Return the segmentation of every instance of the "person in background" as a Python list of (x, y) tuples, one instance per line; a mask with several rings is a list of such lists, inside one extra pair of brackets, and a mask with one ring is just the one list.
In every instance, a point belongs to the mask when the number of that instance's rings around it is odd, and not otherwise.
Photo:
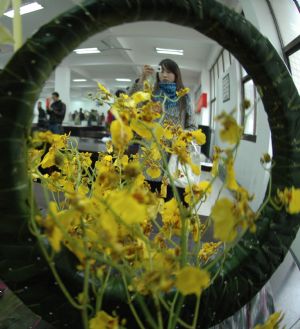
[[(109, 130), (112, 121), (116, 119), (115, 118), (111, 112), (111, 110), (108, 110), (106, 121), (106, 125)], [(116, 97), (120, 97), (121, 94), (126, 94), (125, 90), (119, 89), (115, 92), (115, 95)]]
[(109, 109), (107, 113), (106, 124), (107, 129), (109, 129), (111, 124), (114, 119), (115, 121), (115, 118), (112, 113), (110, 109)]
[(77, 125), (81, 125), (80, 116), (78, 111), (76, 110), (75, 109), (74, 116), (74, 124)]
[(121, 94), (126, 94), (126, 91), (122, 90), (124, 89), (119, 89), (115, 92), (115, 96), (118, 97), (120, 97)]
[(104, 113), (100, 113), (102, 114), (99, 116), (99, 126), (104, 126), (105, 122), (105, 117)]
[[(164, 99), (164, 95), (168, 97), (164, 105), (164, 119), (162, 123), (170, 121), (177, 125), (179, 124), (184, 130), (193, 130), (197, 129), (195, 122), (194, 113), (189, 95), (188, 94), (182, 97), (177, 101), (174, 100), (177, 98), (176, 92), (184, 88), (184, 86), (180, 69), (177, 63), (170, 59), (164, 59), (159, 64), (159, 70), (155, 72), (154, 68), (149, 65), (144, 65), (141, 76), (136, 80), (129, 93), (130, 95), (138, 91), (143, 90), (143, 85), (145, 80), (149, 80), (151, 79), (155, 81), (154, 85), (153, 100), (162, 102)], [(153, 179), (147, 176), (146, 178), (150, 185), (152, 191), (160, 191), (161, 185), (161, 177), (157, 179)], [(174, 196), (171, 189), (168, 185), (166, 201), (170, 199)], [(184, 190), (183, 188), (177, 188), (181, 198), (183, 201)]]
[(43, 108), (42, 106), (42, 102), (40, 101), (39, 101), (37, 106), (38, 112), (38, 123), (37, 125), (39, 129), (47, 129), (48, 127), (48, 121), (46, 112)]
[(84, 121), (85, 120), (85, 116), (83, 112), (83, 109), (81, 108), (80, 107), (79, 114), (80, 121)]
[(59, 95), (57, 92), (53, 92), (52, 95), (52, 102), (49, 108), (47, 108), (47, 113), (49, 116), (49, 127), (48, 127), (50, 131), (56, 134), (61, 134), (62, 132), (62, 123), (64, 119), (66, 111), (66, 105), (60, 100)]

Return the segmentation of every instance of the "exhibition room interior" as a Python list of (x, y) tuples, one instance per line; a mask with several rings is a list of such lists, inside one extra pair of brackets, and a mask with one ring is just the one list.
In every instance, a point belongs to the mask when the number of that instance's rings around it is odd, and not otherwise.
[[(201, 148), (201, 163), (204, 168), (201, 179), (205, 180), (210, 174), (213, 158), (214, 146), (226, 147), (219, 135), (221, 127), (215, 118), (223, 112), (230, 113), (243, 128), (243, 132), (235, 160), (235, 173), (237, 182), (255, 196), (251, 203), (251, 207), (255, 212), (262, 203), (268, 187), (269, 174), (263, 167), (260, 160), (263, 154), (268, 153), (272, 156), (272, 138), (267, 115), (252, 77), (246, 71), (232, 53), (213, 40), (191, 28), (162, 21), (153, 21), (149, 20), (129, 23), (110, 27), (86, 40), (75, 49), (56, 67), (43, 85), (33, 110), (32, 126), (34, 131), (38, 129), (38, 101), (45, 110), (53, 92), (58, 92), (62, 101), (66, 104), (66, 113), (62, 126), (65, 133), (71, 132), (71, 137), (76, 139), (79, 151), (97, 153), (105, 150), (105, 143), (111, 138), (107, 120), (113, 97), (106, 105), (89, 96), (98, 92), (98, 82), (114, 95), (118, 89), (127, 94), (136, 80), (141, 77), (144, 65), (151, 65), (155, 70), (163, 59), (169, 58), (176, 62), (180, 69), (184, 86), (190, 89), (189, 93), (196, 124), (206, 135), (206, 143)], [(218, 0), (223, 4), (242, 15), (256, 27), (270, 41), (288, 69), (299, 92), (300, 87), (300, 3), (296, 0)], [(268, 284), (276, 309), (284, 310), (285, 315), (283, 322), (288, 329), (300, 329), (300, 237), (299, 233), (282, 264), (273, 275)], [(22, 15), (22, 37), (24, 43), (44, 24), (74, 6), (80, 4), (80, 0), (22, 0), (22, 7), (34, 3), (38, 6), (36, 10)], [(216, 189), (204, 203), (199, 214), (205, 217), (209, 216), (223, 182), (222, 173), (215, 183)], [(13, 45), (3, 43), (0, 47), (0, 69), (4, 68), (14, 53)], [(8, 11), (0, 19), (0, 23), (12, 31), (12, 18)], [(39, 185), (35, 188), (40, 209), (47, 207)], [(232, 199), (232, 193), (225, 188), (220, 194)], [(249, 100), (251, 105), (247, 111), (243, 106), (245, 100)], [(80, 111), (84, 116), (79, 120), (75, 120)], [(98, 119), (101, 115), (105, 118), (101, 123)], [(95, 118), (91, 120), (91, 113), (96, 114)], [(31, 62), (23, 65), (31, 66)]]

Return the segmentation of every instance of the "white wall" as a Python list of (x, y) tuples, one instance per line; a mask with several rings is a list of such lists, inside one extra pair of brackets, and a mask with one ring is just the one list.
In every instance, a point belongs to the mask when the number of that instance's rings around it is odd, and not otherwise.
[[(237, 110), (239, 102), (239, 98), (238, 98), (240, 87), (239, 89), (239, 84), (237, 72), (237, 63), (235, 60), (234, 63), (230, 66), (228, 70), (221, 74), (217, 84), (216, 95), (216, 116), (224, 111), (227, 113), (229, 113), (236, 109), (234, 116), (238, 121), (239, 114)], [(223, 103), (223, 78), (229, 73), (230, 89), (230, 99)], [(218, 122), (216, 122), (215, 129), (214, 144), (224, 148), (228, 147), (228, 144), (223, 143), (220, 139), (219, 134), (220, 126)]]
[(210, 120), (209, 110), (210, 90), (209, 84), (210, 82), (209, 71), (206, 67), (201, 73), (202, 82), (201, 80), (202, 86), (202, 93), (207, 93), (207, 100), (208, 104), (207, 108), (202, 108), (200, 114), (197, 114), (198, 118), (198, 124), (202, 125), (209, 126)]
[(255, 199), (253, 200), (251, 205), (253, 210), (257, 210), (264, 197), (268, 182), (268, 175), (262, 167), (260, 163), (260, 159), (263, 153), (269, 153), (271, 133), (267, 119), (267, 115), (261, 102), (257, 105), (257, 111), (256, 132), (257, 136), (256, 143), (244, 140), (241, 141), (240, 146), (238, 150), (235, 167), (237, 181), (248, 189), (249, 192), (255, 194)]
[[(251, 205), (254, 211), (258, 208), (264, 196), (268, 181), (268, 176), (261, 166), (260, 161), (261, 154), (268, 152), (270, 147), (270, 137), (271, 135), (265, 111), (261, 101), (260, 101), (257, 108), (257, 117), (256, 130), (257, 138), (256, 142), (252, 142), (244, 140), (241, 141), (237, 154), (235, 165), (236, 178), (239, 184), (247, 188), (250, 193), (254, 193), (256, 196)], [(236, 118), (237, 122), (240, 122), (241, 110), (240, 112), (241, 96), (241, 86), (239, 68), (239, 63), (234, 58), (232, 64), (226, 72), (222, 74), (218, 80), (216, 94), (216, 115), (217, 115), (224, 111), (229, 113), (236, 108), (236, 112), (232, 115)], [(229, 73), (230, 85), (230, 99), (223, 103), (223, 77), (227, 75)], [(222, 148), (228, 147), (229, 145), (221, 141), (219, 135), (220, 125), (216, 122), (215, 131), (212, 137), (212, 144), (220, 146)]]

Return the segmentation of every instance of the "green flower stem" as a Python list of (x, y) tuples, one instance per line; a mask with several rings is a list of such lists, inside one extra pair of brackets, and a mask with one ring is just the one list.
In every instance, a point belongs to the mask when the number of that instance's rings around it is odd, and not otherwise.
[(128, 284), (125, 277), (124, 273), (122, 273), (122, 279), (123, 281), (126, 294), (128, 300), (128, 304), (133, 315), (140, 328), (141, 329), (146, 329), (143, 324), (132, 302), (131, 297), (128, 290)]
[[(207, 193), (210, 188), (212, 188), (213, 184), (218, 177), (220, 175), (215, 175), (217, 176), (214, 176), (207, 187), (204, 191), (204, 192), (205, 197)], [(197, 208), (197, 204), (196, 204), (192, 206), (196, 208), (195, 211), (197, 215), (199, 210), (202, 205), (202, 202), (200, 202), (200, 204)]]
[(109, 269), (104, 281), (102, 285), (98, 290), (96, 298), (96, 302), (95, 311), (98, 312), (102, 307), (103, 298), (105, 290), (107, 286), (111, 272), (111, 268), (113, 267), (109, 267)]
[(57, 200), (54, 192), (52, 190), (51, 193), (52, 197), (58, 208), (59, 210), (60, 208), (59, 201)]
[(170, 311), (169, 314), (169, 318), (168, 325), (167, 329), (171, 329), (172, 324), (175, 317), (174, 309), (175, 309), (176, 302), (179, 296), (179, 291), (177, 290), (174, 297), (172, 302), (171, 305)]
[(82, 171), (81, 162), (79, 156), (79, 152), (76, 152), (76, 161), (78, 166), (77, 171), (76, 186), (75, 191), (78, 191), (78, 189), (81, 183), (82, 175)]
[[(269, 171), (269, 175), (268, 190), (267, 196), (262, 204), (259, 208), (256, 213), (256, 220), (261, 214), (261, 213), (268, 203), (271, 202), (272, 183), (272, 175), (271, 171)], [(273, 201), (272, 204), (273, 206)]]
[(153, 296), (155, 306), (157, 314), (158, 322), (158, 329), (164, 329), (163, 326), (163, 321), (161, 309), (160, 303), (156, 293), (154, 293)]
[(84, 278), (83, 287), (83, 291), (84, 303), (82, 311), (82, 317), (83, 321), (84, 329), (88, 329), (89, 327), (88, 307), (89, 297), (89, 287), (90, 269), (91, 265), (89, 259), (88, 258), (85, 265)]
[(273, 208), (275, 208), (276, 211), (281, 211), (281, 210), (283, 206), (280, 206), (277, 204), (271, 199), (269, 201)]
[(44, 257), (47, 262), (50, 269), (58, 285), (66, 298), (73, 307), (79, 310), (83, 310), (83, 306), (76, 303), (72, 296), (71, 296), (69, 292), (62, 281), (55, 267), (55, 263), (52, 261), (47, 252), (41, 235), (36, 225), (36, 223), (34, 223), (34, 218), (33, 220), (32, 218), (31, 223), (33, 230), (31, 230), (34, 236), (36, 236), (42, 253)]
[(195, 329), (196, 329), (198, 317), (199, 313), (200, 305), (201, 294), (197, 295), (196, 303), (195, 305), (195, 309), (193, 321), (192, 328)]
[(183, 295), (179, 294), (179, 300), (177, 304), (177, 306), (174, 302), (174, 299), (172, 305), (173, 309), (175, 308), (175, 312), (173, 311), (173, 315), (172, 319), (171, 319), (169, 319), (168, 329), (175, 329), (180, 315), (180, 310), (181, 312), (182, 307), (185, 297)]
[(149, 130), (154, 141), (157, 146), (160, 153), (163, 164), (163, 168), (165, 171), (169, 180), (174, 196), (177, 201), (179, 208), (181, 216), (181, 218), (183, 218), (185, 214), (184, 213), (183, 205), (181, 204), (179, 195), (176, 187), (174, 183), (174, 180), (169, 170), (168, 166), (168, 162), (166, 158), (165, 153), (155, 135), (152, 130), (153, 129), (150, 129), (144, 125), (145, 129), (147, 129)]
[[(71, 305), (77, 309), (83, 311), (85, 307), (84, 305), (80, 305), (76, 303), (69, 293), (56, 270), (55, 265), (52, 260), (48, 255), (46, 250), (45, 250), (41, 235), (33, 218), (32, 217), (31, 222), (34, 229), (33, 232), (35, 236), (37, 236), (39, 244), (41, 248), (43, 254), (53, 274), (60, 288)], [(89, 271), (90, 265), (86, 266), (86, 270), (84, 278), (84, 292), (85, 290), (84, 296), (87, 296), (87, 292), (89, 281), (89, 274), (88, 276)], [(103, 294), (105, 290), (108, 280), (109, 275), (107, 275), (105, 282), (103, 286), (102, 295), (98, 301), (99, 305), (101, 306)], [(81, 251), (85, 252), (88, 257), (93, 258), (99, 260), (99, 256), (95, 254), (89, 254), (86, 250), (82, 248)], [(87, 329), (88, 327), (88, 317), (85, 313), (84, 320), (84, 324)], [(115, 263), (109, 265), (111, 265), (118, 269)], [(99, 261), (104, 261), (101, 257)], [(74, 244), (72, 240), (70, 242)]]
[(96, 302), (97, 304), (97, 300), (98, 292), (101, 290), (99, 289), (97, 290), (96, 282), (97, 280), (101, 282), (102, 285), (102, 280), (96, 277), (95, 272), (92, 272), (91, 275), (91, 288), (94, 295), (95, 300), (96, 298)]
[(179, 195), (172, 176), (170, 172), (168, 167), (168, 163), (165, 155), (156, 137), (153, 132), (152, 130), (151, 132), (152, 136), (154, 140), (158, 147), (163, 162), (163, 166), (166, 172), (169, 179), (170, 184), (179, 208), (181, 221), (181, 237), (180, 241), (181, 249), (181, 256), (180, 254), (181, 262), (181, 266), (184, 266), (186, 262), (187, 258), (187, 253), (188, 245), (187, 238), (188, 234), (186, 234), (187, 228), (186, 214), (185, 213), (183, 204), (181, 203)]
[[(166, 236), (165, 235), (166, 240), (175, 248), (178, 247), (177, 243), (173, 241), (173, 240)], [(162, 226), (159, 225), (156, 220), (152, 219), (154, 220), (152, 220), (155, 225), (158, 229), (160, 231), (162, 230)]]
[[(160, 296), (159, 299), (164, 308), (168, 311), (169, 315), (169, 317), (174, 316), (171, 313), (171, 309), (167, 303), (164, 299), (164, 298)], [(185, 322), (180, 318), (178, 316), (177, 321), (182, 327), (183, 327), (187, 329), (193, 329), (192, 326), (191, 326)]]
[[(183, 222), (182, 220), (182, 226), (181, 239), (181, 243), (182, 241), (181, 247), (183, 247), (187, 255), (188, 251), (188, 247), (189, 235), (188, 229), (187, 222), (185, 219)], [(193, 202), (194, 204), (195, 200), (195, 197), (192, 189), (192, 185), (189, 178), (188, 173), (187, 166), (188, 165), (184, 164), (184, 174), (186, 175), (188, 183), (188, 185), (190, 188), (192, 196)], [(184, 259), (181, 265), (183, 266), (184, 265), (186, 260)], [(183, 225), (187, 226), (186, 228), (183, 228)]]
[(157, 325), (152, 316), (144, 300), (144, 298), (137, 294), (136, 297), (136, 299), (142, 310), (148, 322), (152, 329), (157, 329)]
[[(82, 317), (83, 321), (84, 329), (88, 329), (89, 325), (88, 309), (89, 301), (89, 291), (90, 271), (91, 263), (89, 258), (87, 258), (85, 264), (84, 276), (83, 287), (83, 297), (84, 303), (83, 305), (84, 307), (82, 311)], [(83, 242), (84, 246), (85, 254), (87, 254), (88, 249), (86, 233), (85, 227), (82, 217), (81, 220), (81, 227), (83, 231)]]
[[(52, 261), (52, 257), (49, 256), (44, 244), (43, 238), (39, 230), (35, 221), (34, 214), (32, 210), (29, 226), (30, 224), (29, 228), (33, 235), (36, 236), (39, 245), (42, 253), (49, 266), (56, 281), (61, 290), (65, 296), (66, 298), (73, 307), (81, 311), (83, 307), (75, 302), (75, 301), (65, 286), (60, 277), (55, 267), (55, 263)], [(31, 194), (30, 200), (31, 204), (31, 209), (35, 209), (34, 206), (34, 197), (33, 192), (32, 183), (31, 181), (29, 182)]]

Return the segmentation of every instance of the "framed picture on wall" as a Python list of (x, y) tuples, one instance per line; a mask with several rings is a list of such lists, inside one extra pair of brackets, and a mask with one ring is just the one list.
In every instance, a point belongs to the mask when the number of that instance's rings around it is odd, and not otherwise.
[(230, 78), (229, 73), (227, 74), (223, 77), (222, 83), (223, 95), (223, 103), (229, 100), (230, 100)]

